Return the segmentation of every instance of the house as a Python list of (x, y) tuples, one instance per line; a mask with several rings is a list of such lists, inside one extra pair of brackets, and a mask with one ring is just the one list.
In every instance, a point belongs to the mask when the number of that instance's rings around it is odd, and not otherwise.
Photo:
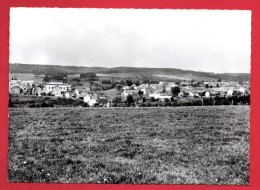
[(74, 92), (70, 91), (69, 92), (65, 92), (64, 96), (66, 97), (64, 98), (74, 98), (78, 95)]
[(203, 97), (209, 98), (210, 96), (210, 92), (208, 91), (203, 91), (205, 92), (201, 92), (200, 95)]
[(171, 92), (171, 89), (174, 87), (178, 87), (178, 85), (177, 84), (173, 82), (169, 82), (165, 87), (165, 88), (167, 92)]
[(162, 94), (162, 95), (159, 96), (159, 100), (161, 101), (165, 101), (166, 99), (170, 100), (172, 96)]
[(138, 92), (140, 91), (136, 90), (124, 90), (121, 94), (121, 96), (122, 100), (126, 100), (127, 96), (130, 95), (135, 96), (133, 95), (138, 95)]
[(159, 92), (163, 91), (164, 87), (164, 85), (160, 84), (150, 84), (150, 89), (151, 87), (152, 91), (156, 91)]
[(138, 87), (140, 88), (138, 89), (147, 88), (151, 85), (147, 84), (142, 84)]
[(151, 98), (157, 99), (163, 101), (165, 101), (165, 99), (171, 99), (172, 96), (170, 96), (166, 94), (162, 94), (158, 93), (160, 94), (153, 94), (155, 93), (149, 95), (150, 99)]
[(234, 90), (233, 89), (229, 89), (227, 92), (227, 96), (233, 96)]
[(21, 90), (19, 86), (14, 86), (10, 88), (9, 91), (10, 94), (20, 94)]
[(244, 95), (246, 91), (247, 90), (243, 87), (236, 87), (238, 88), (234, 88), (234, 92), (237, 94), (239, 94)]
[(220, 95), (221, 97), (225, 97), (226, 93), (227, 93), (227, 89), (225, 87), (221, 87), (219, 88), (213, 88), (212, 91), (215, 95)]
[(61, 92), (62, 92), (60, 87), (58, 86), (57, 86), (52, 89), (51, 94), (53, 94), (53, 95), (58, 97), (62, 97)]
[(131, 88), (130, 86), (123, 86), (122, 88), (123, 90), (127, 90)]
[(19, 80), (10, 80), (9, 83), (9, 87), (18, 86), (20, 86), (21, 85), (21, 81)]
[(137, 90), (137, 88), (136, 84), (132, 84), (131, 87), (131, 89), (133, 89)]
[(152, 89), (150, 87), (147, 87), (143, 88), (139, 88), (140, 90), (143, 94), (143, 96), (148, 98), (150, 93), (152, 92)]
[(77, 97), (78, 95), (79, 97), (80, 93), (78, 89), (76, 89), (74, 90), (74, 91)]
[(188, 96), (193, 97), (200, 97), (199, 92), (195, 89), (191, 89), (189, 90), (188, 91)]
[(195, 87), (194, 89), (198, 92), (196, 93), (203, 97), (207, 97), (206, 98), (210, 97), (210, 92), (208, 88), (202, 87)]
[(84, 96), (83, 101), (87, 103), (88, 103), (89, 106), (93, 106), (98, 103), (99, 98), (98, 97), (96, 94), (88, 94)]
[(160, 95), (160, 93), (151, 93), (153, 94), (149, 94), (149, 98), (159, 99)]
[(47, 93), (52, 92), (52, 91), (55, 87), (59, 87), (61, 90), (61, 92), (71, 91), (71, 86), (70, 84), (66, 84), (61, 82), (50, 82), (46, 84), (45, 83), (44, 91)]
[(76, 89), (74, 92), (76, 96), (76, 98), (82, 99), (83, 100), (86, 95), (90, 94), (90, 91), (88, 89), (86, 90), (83, 89), (81, 90)]
[(36, 90), (36, 95), (41, 96), (42, 90), (40, 87), (37, 87)]
[(29, 85), (31, 88), (35, 82), (36, 81), (30, 80), (25, 80), (20, 82), (22, 83), (20, 84), (25, 85)]

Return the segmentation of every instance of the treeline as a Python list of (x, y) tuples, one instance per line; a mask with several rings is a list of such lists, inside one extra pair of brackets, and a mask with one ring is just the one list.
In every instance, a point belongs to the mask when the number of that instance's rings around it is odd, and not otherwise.
[[(123, 101), (118, 97), (113, 100), (110, 106), (115, 107), (159, 107), (182, 106), (207, 106), (230, 105), (250, 105), (250, 95), (246, 96), (221, 97), (217, 96), (214, 98), (196, 98), (192, 99), (171, 97), (171, 99), (165, 99), (165, 101), (159, 101), (153, 98), (149, 99), (142, 98), (137, 101), (132, 96), (127, 97), (127, 100)], [(18, 108), (26, 107), (28, 108), (63, 107), (89, 107), (89, 105), (80, 99), (72, 99), (51, 97), (23, 96), (12, 95), (9, 99), (9, 107)], [(103, 101), (105, 102), (100, 102), (95, 105), (96, 107), (106, 106), (107, 101)]]
[(134, 98), (129, 97), (128, 96), (126, 101), (114, 100), (112, 104), (112, 107), (137, 107), (135, 106), (142, 107), (160, 107), (181, 106), (208, 106), (229, 105), (250, 105), (250, 95), (246, 95), (248, 96), (241, 96), (225, 97), (221, 97), (217, 96), (214, 98), (196, 98), (192, 99), (184, 98), (177, 98), (173, 97), (170, 99), (165, 99), (164, 101), (160, 101), (153, 98), (152, 98), (148, 100), (142, 99), (138, 101), (135, 101)]
[(59, 81), (66, 83), (67, 81), (67, 75), (62, 73), (58, 73), (60, 74), (46, 74), (43, 79), (44, 82)]
[(18, 108), (26, 107), (29, 108), (38, 108), (43, 107), (41, 108), (50, 107), (77, 107), (79, 106), (84, 107), (88, 107), (88, 104), (83, 101), (84, 100), (76, 99), (70, 99), (64, 98), (58, 97), (60, 98), (44, 97), (38, 97), (34, 96), (28, 97), (26, 99), (19, 96), (11, 96), (9, 99), (9, 107)]

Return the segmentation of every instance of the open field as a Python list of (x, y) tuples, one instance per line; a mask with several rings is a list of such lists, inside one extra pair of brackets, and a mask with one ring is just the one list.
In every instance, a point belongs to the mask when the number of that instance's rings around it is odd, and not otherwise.
[(37, 108), (9, 109), (9, 182), (55, 182), (78, 183), (132, 183), (205, 184), (249, 184), (249, 106), (212, 106), (210, 107), (129, 108), (49, 108), (44, 109)]
[(43, 81), (44, 75), (36, 75), (33, 73), (10, 73), (16, 78), (19, 80), (32, 80), (36, 82), (41, 82)]

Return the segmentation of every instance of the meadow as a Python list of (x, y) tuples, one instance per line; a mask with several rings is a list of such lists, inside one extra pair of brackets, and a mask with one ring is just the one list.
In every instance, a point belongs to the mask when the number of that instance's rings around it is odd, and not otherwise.
[(9, 182), (46, 182), (69, 183), (95, 183), (168, 184), (249, 184), (249, 106), (223, 106), (193, 107), (135, 108), (9, 108), (9, 129), (8, 178)]

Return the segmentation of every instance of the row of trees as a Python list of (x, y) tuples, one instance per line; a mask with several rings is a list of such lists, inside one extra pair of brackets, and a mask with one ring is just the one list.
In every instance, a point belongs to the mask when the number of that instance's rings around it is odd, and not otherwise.
[(25, 99), (20, 99), (20, 97), (11, 96), (9, 99), (9, 107), (26, 107), (33, 108), (46, 107), (65, 106), (73, 107), (76, 106), (88, 107), (88, 104), (83, 101), (84, 100), (76, 99), (59, 98), (41, 97), (33, 97)]
[(166, 99), (163, 101), (157, 99), (151, 98), (150, 99), (140, 98), (133, 97), (132, 95), (128, 95), (125, 101), (123, 101), (118, 97), (114, 98), (112, 102), (112, 106), (117, 107), (142, 106), (140, 107), (142, 107), (171, 106), (204, 106), (225, 105), (250, 105), (250, 95), (243, 96), (223, 97), (217, 96), (213, 98), (212, 97), (208, 98), (196, 98), (192, 99), (184, 98), (179, 98), (173, 97), (170, 99)]

